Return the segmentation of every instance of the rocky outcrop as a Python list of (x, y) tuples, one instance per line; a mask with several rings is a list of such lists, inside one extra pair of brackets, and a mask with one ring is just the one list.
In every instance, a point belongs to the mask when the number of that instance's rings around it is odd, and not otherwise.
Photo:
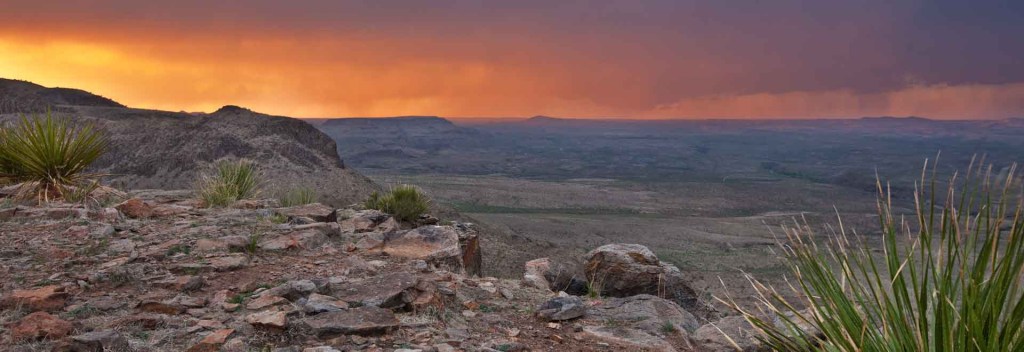
[(687, 283), (679, 269), (670, 264), (662, 262), (647, 247), (637, 244), (610, 244), (596, 248), (585, 255), (585, 272), (593, 287), (599, 290), (601, 295), (615, 297), (625, 297), (642, 294), (648, 294), (666, 298), (677, 303), (686, 310), (702, 316), (713, 316), (712, 311), (707, 305), (699, 300), (695, 292)]
[[(91, 208), (70, 204), (52, 204), (47, 207), (15, 206), (11, 221), (0, 221), (0, 302), (4, 307), (0, 322), (10, 333), (0, 334), (0, 345), (23, 349), (74, 351), (119, 350), (126, 346), (144, 346), (153, 351), (235, 351), (275, 349), (286, 351), (374, 350), (541, 350), (551, 348), (569, 351), (616, 350), (690, 350), (696, 318), (672, 301), (644, 294), (622, 298), (575, 296), (553, 293), (547, 283), (536, 289), (521, 281), (469, 276), (470, 267), (480, 256), (478, 235), (471, 225), (461, 223), (403, 228), (388, 215), (374, 211), (339, 209), (321, 205), (275, 209), (270, 201), (253, 201), (250, 206), (222, 209), (199, 208), (185, 195), (166, 192), (138, 192), (132, 195), (153, 210), (148, 216), (126, 216), (130, 208)], [(557, 282), (572, 276), (550, 274), (559, 266), (548, 263), (534, 271), (540, 278)]]
[(59, 114), (76, 120), (93, 122), (110, 138), (110, 148), (93, 166), (94, 171), (108, 175), (105, 180), (122, 188), (135, 189), (192, 189), (199, 174), (219, 159), (244, 158), (255, 161), (262, 171), (268, 196), (294, 188), (303, 187), (318, 190), (321, 203), (342, 206), (360, 202), (378, 187), (365, 177), (344, 166), (333, 139), (300, 119), (262, 114), (234, 106), (227, 106), (209, 114), (133, 109), (83, 91), (59, 88), (46, 88), (26, 82), (0, 79), (0, 96), (8, 98), (18, 111), (9, 111), (0, 105), (0, 123), (18, 119), (21, 112), (44, 112), (48, 108)]

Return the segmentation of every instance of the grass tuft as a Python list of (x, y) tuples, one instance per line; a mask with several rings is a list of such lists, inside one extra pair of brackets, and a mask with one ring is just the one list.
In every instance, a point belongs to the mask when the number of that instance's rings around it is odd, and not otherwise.
[(0, 183), (14, 183), (21, 184), (17, 193), (18, 199), (34, 199), (39, 202), (65, 198), (78, 189), (95, 183), (101, 175), (86, 172), (87, 168), (106, 152), (108, 143), (107, 137), (90, 123), (76, 124), (67, 118), (55, 118), (48, 112), (43, 116), (23, 117), (11, 127), (0, 127)]
[(946, 191), (939, 191), (933, 164), (930, 178), (926, 161), (914, 198), (916, 212), (907, 216), (895, 213), (889, 190), (878, 181), (878, 208), (883, 247), (882, 253), (872, 253), (867, 243), (853, 241), (841, 222), (821, 241), (805, 222), (784, 229), (786, 242), (781, 247), (792, 275), (791, 286), (799, 298), (787, 300), (774, 288), (750, 278), (759, 296), (760, 312), (744, 310), (730, 298), (718, 299), (739, 312), (762, 333), (761, 339), (770, 349), (793, 351), (1023, 351), (1024, 346), (1024, 208), (1019, 180), (1013, 176), (1013, 165), (1008, 178), (993, 179), (990, 167), (976, 167), (974, 162), (963, 179), (953, 176)]
[(317, 202), (318, 195), (317, 195), (316, 191), (311, 188), (305, 187), (300, 187), (288, 191), (279, 198), (280, 207), (289, 207), (309, 204)]
[(200, 198), (208, 207), (223, 207), (228, 206), (239, 200), (255, 198), (260, 192), (259, 185), (261, 181), (261, 176), (257, 166), (254, 162), (243, 159), (231, 161), (227, 160), (216, 163), (210, 173), (202, 176), (197, 185), (197, 192)]
[(429, 199), (418, 188), (408, 185), (402, 185), (392, 189), (383, 195), (375, 192), (364, 202), (364, 207), (370, 209), (375, 209), (390, 214), (400, 221), (410, 222), (416, 220), (429, 210)]

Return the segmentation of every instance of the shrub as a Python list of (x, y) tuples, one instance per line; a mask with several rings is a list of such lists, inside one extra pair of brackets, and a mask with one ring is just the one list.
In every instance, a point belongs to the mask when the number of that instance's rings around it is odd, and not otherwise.
[[(719, 299), (744, 315), (749, 322), (763, 333), (762, 340), (776, 351), (1024, 351), (1024, 221), (1019, 184), (1012, 175), (1005, 180), (994, 182), (988, 177), (990, 169), (971, 168), (963, 181), (953, 177), (945, 194), (936, 193), (935, 171), (927, 182), (923, 172), (914, 197), (916, 213), (910, 222), (894, 212), (891, 199), (877, 181), (883, 252), (874, 256), (866, 244), (852, 242), (840, 220), (838, 230), (831, 231), (827, 244), (817, 244), (813, 233), (806, 224), (785, 229), (787, 243), (781, 246), (794, 279), (798, 298), (788, 301), (773, 288), (752, 279), (762, 307), (761, 313), (741, 309), (732, 299)], [(816, 336), (798, 326), (811, 326), (822, 333)]]
[(312, 188), (304, 187), (292, 189), (279, 197), (280, 206), (287, 207), (310, 204), (317, 202), (317, 194)]
[(243, 159), (231, 161), (221, 161), (215, 164), (210, 174), (202, 176), (198, 183), (197, 192), (206, 205), (212, 207), (222, 207), (227, 206), (238, 200), (255, 198), (259, 193), (259, 185), (261, 176), (256, 164), (248, 160)]
[(408, 185), (402, 185), (392, 189), (384, 195), (374, 192), (364, 203), (364, 207), (371, 209), (375, 209), (390, 214), (400, 221), (414, 221), (429, 210), (429, 199), (420, 191), (416, 187)]
[(107, 137), (90, 123), (74, 124), (68, 118), (53, 118), (48, 111), (45, 116), (23, 117), (11, 127), (0, 128), (0, 179), (9, 183), (22, 183), (21, 187), (18, 191), (18, 198), (24, 199), (33, 198), (39, 201), (46, 201), (63, 198), (69, 191), (95, 182), (102, 175), (84, 172), (90, 165), (106, 152), (108, 143)]

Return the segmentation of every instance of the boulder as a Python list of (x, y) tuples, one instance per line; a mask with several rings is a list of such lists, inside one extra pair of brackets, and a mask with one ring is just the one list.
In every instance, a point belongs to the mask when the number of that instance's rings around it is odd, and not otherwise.
[(291, 218), (303, 217), (312, 219), (319, 222), (337, 222), (337, 211), (332, 207), (318, 203), (311, 203), (313, 204), (308, 204), (284, 208), (279, 208), (275, 210), (278, 214)]
[(27, 290), (16, 290), (6, 297), (0, 302), (0, 306), (7, 308), (23, 307), (32, 310), (53, 311), (62, 309), (65, 305), (67, 296), (63, 287), (55, 285), (49, 285), (37, 289)]
[(464, 269), (458, 232), (452, 226), (424, 226), (412, 230), (388, 233), (385, 237), (385, 242), (383, 251), (389, 255), (412, 259), (422, 259), (440, 268), (458, 272)]
[(305, 318), (301, 323), (317, 336), (322, 338), (340, 335), (370, 335), (384, 333), (397, 329), (401, 323), (390, 310), (371, 306), (366, 306), (340, 311), (328, 312)]
[(138, 219), (142, 219), (152, 217), (154, 214), (153, 208), (142, 200), (138, 198), (132, 198), (114, 206), (115, 210), (116, 209), (129, 218)]
[(648, 294), (666, 298), (677, 303), (684, 309), (703, 317), (713, 316), (714, 312), (708, 305), (699, 301), (695, 292), (687, 283), (678, 268), (670, 264), (659, 261), (655, 254), (646, 247), (638, 244), (611, 244), (598, 247), (584, 256), (586, 276), (590, 278), (592, 287), (599, 290), (601, 295), (611, 297), (626, 297), (641, 294)]
[(700, 327), (698, 320), (690, 313), (684, 310), (674, 302), (654, 296), (644, 294), (628, 297), (607, 299), (587, 310), (587, 319), (602, 323), (609, 322), (627, 322), (629, 327), (638, 329), (653, 335), (664, 334), (667, 326), (671, 326), (673, 330), (684, 330), (691, 333)]
[(555, 297), (541, 304), (537, 309), (536, 315), (541, 318), (550, 321), (556, 321), (569, 320), (581, 317), (585, 314), (587, 310), (582, 300), (576, 296), (567, 296), (563, 297)]
[(524, 266), (524, 275), (522, 281), (526, 285), (532, 287), (556, 292), (563, 291), (569, 294), (580, 296), (588, 293), (587, 282), (583, 279), (579, 278), (575, 270), (566, 265), (560, 263), (556, 263), (547, 258), (540, 258), (526, 262)]
[(111, 330), (96, 331), (74, 336), (71, 338), (70, 351), (75, 352), (126, 352), (131, 350), (127, 339), (118, 332)]
[(11, 341), (28, 341), (44, 339), (58, 339), (70, 334), (73, 329), (73, 325), (71, 323), (45, 312), (33, 312), (15, 323), (10, 327)]

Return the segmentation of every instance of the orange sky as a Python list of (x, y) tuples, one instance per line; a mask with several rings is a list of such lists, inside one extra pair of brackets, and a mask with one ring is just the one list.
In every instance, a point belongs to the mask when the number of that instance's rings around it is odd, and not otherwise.
[[(992, 31), (974, 33), (946, 27), (931, 30), (937, 36), (953, 30), (964, 38), (935, 38), (936, 44), (924, 45), (932, 36), (888, 22), (873, 24), (875, 12), (797, 4), (802, 11), (818, 11), (818, 15), (786, 13), (786, 3), (746, 14), (707, 5), (680, 7), (681, 2), (660, 1), (546, 8), (543, 2), (523, 1), (523, 5), (498, 8), (454, 4), (444, 9), (360, 5), (347, 7), (326, 1), (307, 1), (290, 8), (272, 1), (257, 1), (235, 13), (231, 2), (218, 2), (223, 10), (210, 15), (201, 1), (183, 1), (175, 8), (124, 1), (65, 3), (69, 10), (46, 13), (39, 1), (15, 1), (0, 26), (0, 77), (22, 79), (45, 85), (81, 88), (134, 107), (208, 112), (230, 103), (262, 112), (301, 117), (435, 115), (454, 117), (495, 117), (543, 115), (573, 117), (689, 118), (771, 118), (854, 117), (869, 115), (913, 115), (937, 118), (998, 118), (1024, 116), (1024, 69), (1016, 58), (1020, 38)], [(755, 22), (759, 15), (779, 18)]]

